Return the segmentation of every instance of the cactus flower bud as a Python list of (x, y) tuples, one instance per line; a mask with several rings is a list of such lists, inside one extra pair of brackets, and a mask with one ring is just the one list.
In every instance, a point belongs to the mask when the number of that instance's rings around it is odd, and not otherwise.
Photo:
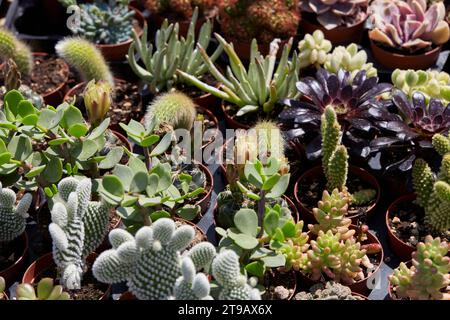
[(111, 106), (112, 100), (112, 88), (108, 82), (104, 81), (98, 81), (96, 84), (95, 80), (91, 80), (87, 85), (84, 92), (84, 101), (90, 123), (94, 126), (98, 125), (102, 122), (105, 117)]

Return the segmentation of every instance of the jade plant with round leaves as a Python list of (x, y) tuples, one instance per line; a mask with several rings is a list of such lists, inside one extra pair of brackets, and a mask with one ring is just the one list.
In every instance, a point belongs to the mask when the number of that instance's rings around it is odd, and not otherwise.
[(49, 278), (43, 278), (38, 282), (36, 290), (32, 285), (28, 283), (24, 283), (20, 284), (16, 287), (16, 294), (17, 300), (70, 300), (70, 296), (69, 293), (63, 291), (63, 287), (60, 285), (54, 285), (53, 279)]
[(118, 140), (108, 129), (110, 119), (106, 118), (97, 126), (92, 125), (85, 120), (80, 110), (72, 105), (64, 103), (56, 108), (49, 106), (38, 110), (16, 90), (12, 90), (5, 95), (5, 108), (0, 111), (0, 174), (3, 178), (5, 185), (14, 185), (19, 188), (34, 190), (38, 187), (43, 187), (47, 195), (51, 197), (57, 191), (55, 185), (65, 176), (82, 174), (90, 177), (97, 178), (101, 176), (100, 170), (111, 169), (120, 161), (124, 153), (124, 148), (118, 145)]

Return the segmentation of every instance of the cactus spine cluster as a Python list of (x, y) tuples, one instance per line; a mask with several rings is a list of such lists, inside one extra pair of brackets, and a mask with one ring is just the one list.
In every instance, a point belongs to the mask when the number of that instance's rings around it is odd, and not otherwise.
[(33, 68), (33, 57), (31, 51), (25, 43), (16, 38), (14, 34), (4, 28), (0, 28), (0, 56), (3, 60), (12, 59), (14, 60), (18, 67), (20, 72), (24, 75), (30, 75)]
[(332, 45), (330, 41), (326, 39), (322, 31), (321, 30), (317, 30), (310, 34), (306, 34), (303, 39), (299, 42), (298, 49), (299, 49), (300, 67), (305, 68), (309, 66), (313, 66), (317, 68), (321, 67), (327, 60), (327, 54), (332, 50)]
[(212, 264), (212, 274), (214, 278), (218, 283), (221, 289), (219, 296), (219, 300), (261, 300), (259, 290), (252, 287), (252, 285), (247, 283), (247, 277), (241, 274), (240, 269), (239, 258), (235, 252), (231, 250), (225, 250), (216, 256)]
[(51, 211), (52, 222), (49, 226), (49, 231), (53, 241), (53, 258), (57, 266), (61, 276), (61, 284), (66, 288), (72, 290), (81, 288), (81, 281), (85, 264), (85, 260), (89, 254), (95, 250), (102, 242), (108, 230), (109, 218), (109, 211), (110, 207), (104, 202), (96, 202), (90, 201), (92, 184), (90, 180), (86, 178), (80, 181), (72, 177), (68, 177), (60, 181), (58, 185), (58, 196), (55, 197), (53, 207)]
[(26, 219), (28, 216), (28, 210), (32, 202), (32, 195), (28, 193), (24, 195), (16, 206), (16, 195), (14, 191), (8, 188), (3, 188), (0, 181), (0, 242), (12, 241), (22, 234), (25, 230), (26, 224)]
[[(173, 220), (166, 218), (162, 218), (153, 223), (150, 227), (146, 226), (139, 229), (134, 237), (126, 231), (117, 229), (110, 232), (109, 238), (113, 248), (104, 252), (98, 257), (93, 266), (93, 274), (100, 281), (106, 283), (117, 283), (126, 280), (130, 291), (140, 300), (159, 300), (168, 299), (173, 296), (175, 283), (177, 286), (177, 294), (184, 298), (188, 294), (186, 290), (189, 283), (194, 281), (197, 277), (191, 278), (192, 265), (188, 262), (184, 263), (188, 265), (182, 272), (182, 260), (180, 252), (184, 251), (194, 238), (195, 233), (193, 227), (185, 225), (177, 228)], [(203, 245), (199, 248), (194, 247), (190, 250), (199, 250), (201, 251), (184, 258), (190, 259), (198, 271), (209, 264), (213, 257), (210, 253), (216, 253), (213, 244)], [(201, 293), (199, 298), (206, 298), (209, 293), (203, 285), (203, 280), (198, 280), (202, 286), (197, 293), (193, 291), (189, 293), (195, 295)], [(195, 289), (193, 283), (191, 289)]]
[(160, 95), (148, 106), (144, 121), (146, 128), (148, 128), (150, 123), (156, 121), (161, 126), (167, 125), (173, 129), (182, 129), (191, 130), (197, 115), (195, 103), (190, 97), (183, 93), (178, 91), (174, 91)]
[(413, 179), (413, 184), (417, 197), (417, 201), (420, 206), (424, 208), (425, 214), (425, 223), (429, 231), (434, 234), (445, 232), (450, 228), (450, 138), (441, 134), (437, 134), (433, 138), (432, 142), (434, 147), (439, 154), (443, 156), (440, 171), (436, 179), (431, 169), (427, 163), (423, 159), (419, 159), (415, 162), (412, 173)]
[(89, 81), (94, 80), (98, 81), (103, 80), (108, 82), (112, 86), (114, 86), (114, 79), (102, 54), (95, 46), (95, 45), (87, 40), (77, 37), (69, 37), (58, 42), (55, 47), (57, 54), (62, 58), (67, 61), (67, 63), (78, 71), (85, 81)]
[(408, 268), (405, 263), (401, 263), (400, 265), (389, 278), (397, 296), (401, 298), (409, 298), (413, 300), (450, 300), (450, 294), (449, 290), (450, 280), (450, 259), (448, 255), (450, 247), (447, 242), (441, 242), (441, 238), (434, 238), (427, 236), (424, 242), (419, 243), (416, 250), (412, 256), (412, 266)]
[(348, 169), (348, 152), (344, 145), (341, 144), (342, 136), (341, 131), (341, 127), (338, 121), (336, 112), (332, 106), (327, 106), (322, 116), (321, 121), (322, 147), (322, 165), (327, 181), (327, 186), (328, 190), (332, 190), (336, 189), (343, 190), (346, 184)]

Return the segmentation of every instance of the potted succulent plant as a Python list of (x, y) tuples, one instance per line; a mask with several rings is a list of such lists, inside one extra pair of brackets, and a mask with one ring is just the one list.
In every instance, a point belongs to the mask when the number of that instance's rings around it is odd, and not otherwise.
[[(131, 47), (128, 55), (128, 59), (130, 66), (134, 72), (147, 86), (144, 91), (143, 103), (146, 104), (159, 94), (176, 89), (185, 93), (192, 97), (197, 105), (204, 109), (211, 108), (216, 104), (215, 98), (211, 94), (200, 91), (184, 78), (177, 74), (177, 70), (187, 72), (213, 86), (217, 85), (216, 81), (211, 75), (206, 62), (201, 57), (202, 51), (210, 48), (211, 42), (212, 24), (210, 20), (201, 25), (198, 37), (195, 33), (195, 26), (197, 25), (198, 13), (198, 9), (195, 9), (185, 39), (180, 33), (180, 27), (178, 23), (173, 24), (169, 24), (167, 20), (162, 24), (156, 35), (154, 44), (147, 44), (147, 28), (141, 38), (134, 36), (134, 41)], [(219, 46), (212, 55), (211, 64), (219, 57), (223, 49)], [(136, 54), (140, 57), (144, 65), (144, 68), (139, 65), (135, 57)]]
[[(320, 123), (321, 117), (327, 106), (331, 106), (336, 110), (338, 120), (342, 128), (344, 144), (348, 146), (351, 152), (352, 160), (366, 160), (370, 153), (370, 140), (380, 135), (377, 130), (375, 120), (383, 120), (383, 116), (389, 113), (385, 109), (386, 101), (380, 98), (385, 93), (390, 92), (392, 85), (385, 83), (378, 83), (378, 78), (372, 75), (370, 64), (365, 66), (366, 70), (354, 71), (339, 69), (335, 74), (331, 57), (329, 65), (330, 72), (321, 68), (317, 72), (315, 77), (306, 77), (297, 82), (296, 86), (302, 99), (284, 99), (283, 103), (287, 106), (279, 115), (280, 126), (286, 133), (287, 139), (298, 145), (305, 145), (304, 152), (308, 160), (313, 161), (319, 158), (321, 150)], [(377, 114), (380, 118), (374, 118)]]
[[(95, 262), (93, 267), (94, 275), (99, 281), (110, 284), (126, 281), (130, 292), (140, 300), (164, 300), (168, 299), (191, 300), (210, 300), (214, 297), (223, 300), (252, 300), (261, 299), (259, 291), (247, 283), (247, 277), (241, 274), (238, 257), (233, 251), (227, 250), (217, 254), (214, 246), (207, 242), (201, 242), (186, 250), (194, 238), (194, 229), (190, 226), (177, 227), (172, 219), (162, 218), (157, 221), (151, 226), (143, 226), (134, 236), (123, 230), (113, 230), (109, 236), (113, 249), (103, 252)], [(207, 275), (211, 275), (217, 284), (217, 290), (213, 291)]]
[(251, 53), (252, 49), (251, 40), (256, 38), (260, 45), (260, 50), (263, 55), (269, 54), (270, 50), (270, 44), (274, 38), (280, 38), (282, 44), (286, 44), (290, 38), (296, 36), (300, 18), (300, 13), (298, 7), (298, 1), (274, 0), (276, 1), (260, 0), (255, 1), (241, 0), (236, 1), (224, 0), (219, 2), (219, 17), (221, 32), (227, 41), (233, 44), (235, 50), (240, 58), (244, 60), (248, 60), (252, 57)]
[(369, 10), (370, 12), (370, 20), (372, 25), (369, 34), (372, 52), (376, 60), (385, 67), (392, 70), (397, 68), (406, 69), (426, 69), (433, 66), (438, 58), (441, 50), (441, 46), (449, 40), (450, 36), (450, 31), (448, 23), (444, 20), (445, 16), (445, 6), (442, 2), (438, 2), (428, 5), (426, 1), (410, 0), (406, 1), (396, 0), (376, 0), (371, 3)]
[(348, 152), (346, 147), (341, 144), (342, 136), (341, 127), (337, 119), (337, 114), (335, 110), (332, 106), (327, 106), (321, 118), (322, 158), (322, 165), (309, 170), (300, 177), (297, 181), (294, 188), (294, 195), (297, 202), (305, 215), (304, 220), (309, 222), (315, 220), (312, 209), (318, 201), (322, 195), (323, 190), (333, 191), (335, 188), (349, 196), (349, 208), (347, 216), (354, 220), (355, 224), (359, 219), (366, 219), (369, 214), (373, 212), (376, 205), (380, 197), (380, 188), (376, 179), (366, 171), (358, 167), (352, 166), (348, 167)]
[(450, 282), (450, 258), (447, 256), (450, 248), (448, 242), (442, 241), (439, 237), (435, 238), (427, 236), (424, 241), (419, 243), (416, 250), (412, 255), (412, 260), (405, 264), (403, 261), (400, 265), (389, 278), (389, 295), (391, 299), (398, 300), (450, 300), (449, 286)]
[(119, 62), (123, 61), (131, 43), (133, 30), (141, 35), (143, 29), (146, 24), (146, 20), (141, 12), (135, 8), (130, 6), (130, 0), (96, 0), (85, 3), (78, 4), (76, 0), (58, 0), (66, 7), (78, 5), (81, 13), (79, 24), (70, 27), (73, 34), (81, 36), (91, 42), (95, 43), (96, 47), (100, 50), (107, 61), (115, 62)]
[[(143, 0), (143, 4), (146, 9), (150, 11), (151, 15), (151, 19), (155, 21), (157, 29), (163, 24), (166, 19), (171, 23), (178, 23), (180, 28), (180, 35), (186, 37), (190, 28), (190, 21), (194, 14), (195, 10), (198, 10), (199, 14), (199, 21), (201, 26), (208, 19), (213, 19), (217, 14), (217, 9), (215, 1), (209, 0), (187, 0), (182, 1), (172, 0), (168, 1), (162, 0)], [(199, 29), (197, 25), (195, 32), (198, 33)]]
[(271, 44), (270, 53), (264, 57), (259, 51), (257, 41), (253, 39), (252, 46), (251, 60), (247, 70), (235, 50), (233, 45), (229, 43), (218, 34), (214, 34), (229, 58), (228, 70), (225, 75), (218, 70), (213, 61), (206, 53), (204, 49), (200, 49), (203, 60), (208, 67), (211, 73), (221, 85), (217, 88), (209, 85), (188, 72), (178, 70), (177, 74), (190, 83), (204, 91), (212, 94), (221, 99), (226, 122), (230, 127), (248, 129), (255, 124), (258, 118), (269, 118), (281, 112), (280, 98), (295, 98), (300, 95), (295, 89), (295, 84), (298, 80), (298, 76), (300, 65), (300, 59), (295, 51), (289, 60), (293, 39), (283, 46), (282, 55), (279, 61), (277, 61), (277, 54), (280, 49), (279, 39), (274, 40)]
[(106, 114), (111, 120), (110, 126), (116, 130), (120, 130), (119, 123), (127, 123), (132, 119), (139, 120), (142, 115), (142, 104), (140, 99), (139, 90), (137, 85), (121, 79), (114, 78), (101, 52), (89, 41), (78, 38), (67, 38), (57, 43), (55, 48), (59, 56), (68, 62), (77, 71), (83, 82), (79, 83), (69, 90), (64, 97), (64, 102), (73, 103), (82, 110), (86, 110), (84, 94), (90, 91), (95, 91), (97, 86), (92, 83), (90, 89), (86, 88), (88, 82), (93, 80), (98, 81), (103, 81), (109, 84), (112, 97), (110, 104), (106, 110)]
[(389, 238), (391, 246), (394, 252), (404, 261), (408, 260), (411, 254), (414, 250), (418, 242), (421, 242), (428, 235), (438, 236), (445, 240), (450, 239), (450, 220), (447, 208), (450, 203), (450, 187), (448, 183), (448, 167), (450, 163), (450, 140), (447, 136), (436, 134), (433, 138), (433, 145), (438, 152), (443, 157), (441, 164), (439, 173), (435, 179), (433, 172), (429, 165), (422, 159), (416, 159), (412, 172), (413, 184), (416, 195), (408, 195), (400, 198), (391, 205), (386, 215), (386, 221), (389, 233)]
[(69, 77), (69, 69), (66, 63), (61, 59), (46, 53), (38, 52), (32, 53), (30, 48), (9, 31), (4, 28), (0, 28), (0, 57), (3, 61), (1, 67), (5, 73), (7, 59), (12, 59), (15, 63), (21, 75), (23, 84), (28, 86), (33, 91), (42, 96), (46, 104), (56, 105), (60, 103), (66, 89), (66, 84)]
[(357, 293), (353, 293), (349, 287), (343, 285), (333, 281), (330, 281), (325, 283), (320, 283), (312, 286), (307, 292), (303, 291), (298, 293), (294, 296), (294, 300), (368, 300), (368, 298)]
[(24, 274), (22, 282), (32, 285), (40, 280), (44, 274), (51, 273), (68, 292), (73, 300), (91, 300), (106, 299), (110, 293), (110, 288), (98, 284), (89, 272), (96, 255), (92, 253), (102, 242), (108, 231), (109, 212), (113, 207), (103, 199), (99, 201), (91, 201), (92, 183), (90, 179), (86, 178), (77, 179), (72, 177), (61, 179), (58, 185), (57, 195), (53, 196), (51, 210), (52, 222), (49, 226), (49, 230), (53, 243), (53, 252), (39, 258), (31, 264)]
[(381, 134), (370, 142), (370, 158), (368, 162), (373, 170), (382, 171), (386, 179), (393, 188), (394, 194), (404, 194), (408, 180), (408, 174), (405, 179), (397, 180), (396, 175), (410, 172), (416, 159), (423, 158), (434, 165), (439, 163), (439, 156), (432, 146), (432, 137), (436, 134), (446, 134), (450, 127), (448, 108), (448, 102), (441, 98), (430, 98), (425, 94), (419, 91), (414, 91), (410, 97), (401, 90), (394, 89), (392, 93), (393, 108), (389, 107), (385, 109), (382, 118), (375, 122)]
[(364, 24), (368, 16), (367, 11), (369, 0), (339, 0), (335, 1), (319, 0), (300, 0), (300, 7), (302, 11), (302, 19), (300, 27), (306, 33), (312, 33), (316, 30), (321, 30), (324, 34), (326, 38), (334, 44), (347, 44), (353, 42), (359, 43), (361, 40), (364, 28)]
[(49, 278), (42, 278), (35, 287), (29, 283), (25, 283), (19, 284), (16, 288), (16, 299), (19, 300), (70, 300), (70, 294), (64, 291), (62, 285), (55, 285), (53, 279)]
[(25, 193), (19, 201), (15, 192), (11, 189), (3, 187), (0, 182), (0, 276), (8, 286), (13, 283), (23, 270), (24, 264), (28, 254), (28, 238), (25, 232), (26, 222), (28, 215), (28, 210), (32, 202), (32, 197), (30, 193)]

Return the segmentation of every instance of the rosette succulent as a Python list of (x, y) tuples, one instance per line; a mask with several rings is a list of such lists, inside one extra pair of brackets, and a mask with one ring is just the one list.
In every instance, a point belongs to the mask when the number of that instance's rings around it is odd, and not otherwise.
[(317, 30), (310, 34), (306, 34), (302, 40), (300, 41), (298, 46), (300, 63), (300, 67), (303, 68), (310, 66), (315, 66), (313, 67), (320, 68), (327, 60), (327, 54), (332, 50), (332, 45), (330, 41), (326, 39), (322, 31), (321, 30)]
[(396, 0), (376, 0), (371, 3), (370, 8), (372, 28), (369, 32), (370, 39), (388, 47), (405, 51), (409, 53), (413, 53), (423, 49), (428, 50), (433, 46), (445, 44), (450, 37), (450, 32), (448, 23), (444, 20), (446, 11), (445, 6), (442, 2), (437, 2), (428, 6), (426, 0), (410, 0), (406, 1)]
[(377, 120), (377, 127), (384, 132), (380, 138), (374, 139), (371, 143), (371, 150), (373, 159), (379, 159), (372, 164), (379, 169), (382, 167), (387, 171), (398, 169), (402, 171), (409, 171), (412, 167), (414, 160), (418, 157), (432, 158), (434, 153), (431, 140), (436, 133), (445, 134), (449, 131), (450, 125), (450, 106), (437, 99), (430, 99), (428, 103), (425, 95), (420, 92), (414, 92), (410, 100), (405, 93), (397, 89), (393, 92), (393, 102), (399, 113), (390, 113), (378, 122)]
[(334, 48), (333, 52), (327, 55), (326, 60), (324, 64), (324, 68), (328, 71), (334, 73), (338, 73), (340, 69), (346, 70), (351, 72), (351, 78), (353, 79), (360, 70), (366, 70), (367, 77), (377, 77), (377, 69), (373, 67), (373, 63), (367, 63), (367, 53), (363, 50), (358, 50), (358, 46), (354, 43), (350, 43), (347, 47), (341, 46)]
[(351, 26), (366, 19), (367, 13), (368, 0), (301, 0), (301, 7), (302, 11), (314, 14), (317, 20), (325, 29), (330, 30), (340, 26)]
[(339, 70), (337, 74), (329, 72), (324, 69), (319, 69), (314, 77), (306, 77), (297, 82), (297, 89), (305, 98), (301, 100), (285, 99), (284, 103), (288, 106), (279, 114), (279, 119), (286, 133), (289, 140), (299, 139), (307, 142), (306, 153), (309, 160), (317, 159), (320, 155), (321, 149), (320, 124), (321, 116), (328, 105), (332, 106), (335, 110), (344, 132), (343, 135), (344, 143), (355, 155), (366, 157), (369, 153), (369, 140), (375, 127), (371, 119), (373, 114), (385, 114), (384, 101), (378, 98), (383, 94), (390, 91), (392, 86), (386, 83), (378, 83), (378, 77), (368, 77), (365, 69), (355, 73), (353, 80), (350, 71)]

